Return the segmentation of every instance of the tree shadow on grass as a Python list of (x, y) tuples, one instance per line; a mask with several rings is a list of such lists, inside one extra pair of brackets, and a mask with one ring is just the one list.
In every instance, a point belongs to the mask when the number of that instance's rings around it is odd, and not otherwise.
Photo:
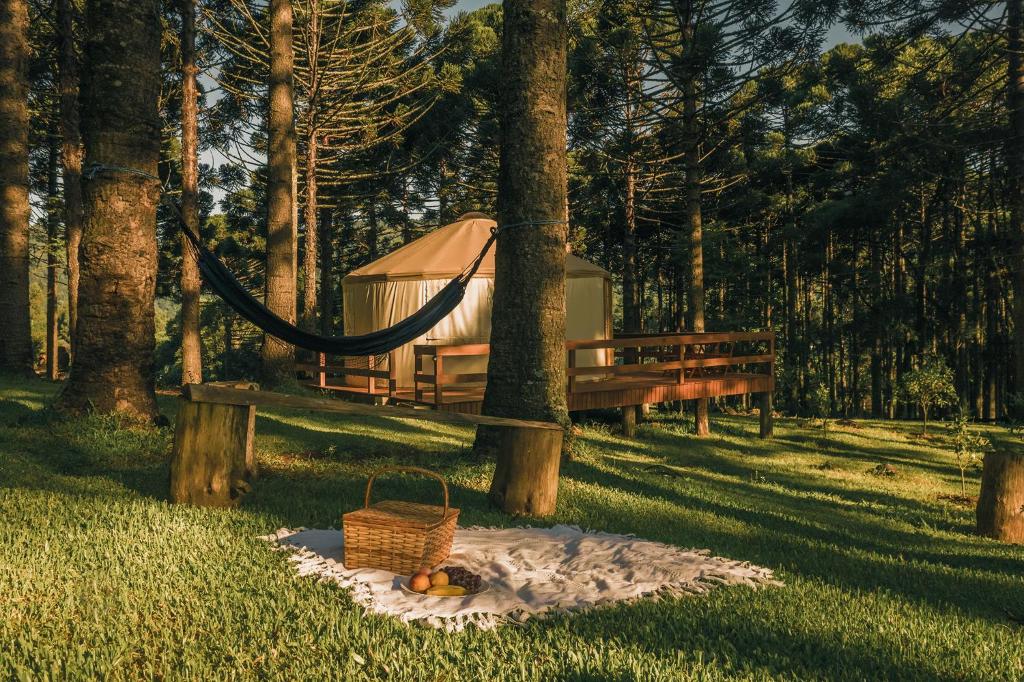
[[(925, 656), (901, 655), (900, 647), (870, 648), (858, 640), (836, 641), (827, 633), (807, 631), (806, 624), (793, 622), (774, 609), (752, 609), (739, 607), (732, 601), (722, 603), (713, 597), (680, 597), (676, 608), (666, 609), (647, 603), (611, 607), (569, 616), (573, 633), (586, 641), (612, 641), (625, 648), (634, 647), (665, 657), (684, 652), (685, 660), (701, 662), (728, 677), (738, 677), (831, 680), (919, 680), (972, 679), (966, 677), (951, 678)], [(756, 593), (752, 600), (770, 600), (777, 603), (792, 600), (788, 595), (776, 595), (763, 590)], [(566, 680), (595, 679), (590, 671), (567, 675)], [(718, 590), (749, 589), (724, 587)], [(973, 679), (986, 679), (981, 673)]]
[[(953, 607), (986, 618), (1004, 622), (1003, 608), (1008, 597), (1021, 587), (1019, 577), (1024, 571), (1024, 557), (1001, 556), (1005, 548), (939, 539), (895, 529), (881, 516), (837, 512), (832, 526), (822, 526), (806, 520), (816, 506), (775, 489), (761, 489), (743, 482), (706, 481), (718, 495), (696, 495), (647, 481), (637, 480), (577, 463), (564, 473), (569, 478), (620, 490), (694, 512), (689, 514), (666, 514), (653, 507), (646, 514), (632, 518), (658, 539), (684, 545), (697, 542), (736, 558), (778, 567), (828, 583), (866, 591), (884, 589), (937, 608)], [(603, 499), (593, 499), (590, 511), (596, 518), (614, 519), (622, 516)], [(952, 581), (950, 569), (970, 569)], [(634, 525), (627, 531), (638, 532)]]

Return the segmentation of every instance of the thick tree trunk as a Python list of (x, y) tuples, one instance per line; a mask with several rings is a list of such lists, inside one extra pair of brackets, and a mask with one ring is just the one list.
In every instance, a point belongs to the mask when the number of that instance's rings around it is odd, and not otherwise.
[(320, 208), (319, 229), (320, 234), (319, 247), (320, 268), (319, 301), (320, 331), (322, 335), (329, 336), (334, 334), (333, 322), (334, 292), (332, 279), (333, 265), (333, 214), (329, 208)]
[(560, 460), (563, 437), (561, 432), (552, 430), (505, 427), (486, 427), (497, 430), (499, 455), (489, 493), (491, 501), (509, 513), (541, 516), (554, 513), (556, 507)]
[(59, 46), (59, 85), (60, 129), (62, 140), (61, 158), (62, 164), (68, 303), (68, 324), (72, 359), (75, 351), (75, 331), (78, 317), (79, 251), (82, 236), (83, 218), (81, 179), (82, 149), (79, 122), (78, 98), (79, 94), (78, 55), (75, 45), (73, 15), (71, 0), (57, 0), (57, 25)]
[(31, 375), (33, 371), (33, 358), (30, 325), (29, 286), (29, 190), (28, 145), (29, 123), (27, 69), (30, 54), (28, 40), (28, 10), (26, 0), (0, 0), (0, 315), (4, 328), (0, 336), (0, 372)]
[[(500, 224), (534, 223), (508, 229), (498, 238), (490, 358), (483, 410), (485, 414), (550, 421), (567, 426), (565, 330), (565, 266), (567, 233), (563, 218), (566, 183), (566, 68), (567, 33), (565, 0), (504, 0), (503, 93), (498, 208)], [(541, 437), (527, 444), (495, 427), (479, 427), (475, 447), (478, 454), (497, 456), (498, 462), (490, 498), (510, 513), (542, 515), (553, 513), (562, 437)]]
[[(293, 228), (293, 210), (294, 206), (293, 177), (296, 155), (293, 109), (294, 96), (293, 81), (292, 10), (290, 0), (271, 0), (269, 6), (270, 28), (270, 57), (268, 147), (268, 203), (265, 304), (274, 313), (291, 323), (295, 323), (296, 311), (295, 250)], [(264, 335), (262, 354), (262, 382), (269, 387), (294, 381), (295, 353), (291, 346), (269, 335)]]
[(86, 62), (82, 88), (82, 125), (87, 167), (96, 164), (98, 170), (83, 182), (85, 218), (81, 254), (81, 275), (75, 363), (58, 405), (73, 412), (93, 409), (149, 420), (157, 415), (153, 377), (155, 279), (157, 263), (155, 227), (160, 184), (156, 176), (160, 144), (158, 105), (160, 86), (160, 14), (157, 0), (88, 0)]
[[(181, 208), (187, 225), (194, 233), (199, 234), (198, 195), (198, 103), (197, 68), (195, 54), (195, 0), (180, 0), (180, 10), (182, 19), (181, 40), (182, 80), (182, 186)], [(198, 263), (184, 234), (181, 235), (182, 265), (180, 284), (182, 301), (181, 314), (182, 344), (182, 384), (202, 383), (202, 348), (200, 330), (200, 277)]]
[(1006, 139), (1006, 147), (1008, 167), (1010, 234), (1015, 246), (1013, 256), (1010, 260), (1014, 285), (1014, 305), (1015, 391), (1024, 393), (1024, 0), (1007, 0), (1008, 29), (1007, 33), (1008, 77), (1007, 101), (1009, 114), (1009, 134)]
[(987, 453), (984, 458), (981, 491), (976, 509), (977, 529), (979, 534), (1007, 542), (1024, 544), (1024, 447), (1018, 446), (1016, 450), (1002, 449)]
[(60, 151), (59, 141), (55, 135), (51, 135), (49, 139), (47, 178), (47, 282), (46, 301), (47, 305), (46, 316), (46, 375), (49, 380), (56, 381), (59, 377), (58, 351), (59, 347), (59, 325), (57, 287), (57, 274), (60, 263), (56, 252), (60, 241), (58, 232), (60, 223), (60, 211), (58, 193), (58, 159)]

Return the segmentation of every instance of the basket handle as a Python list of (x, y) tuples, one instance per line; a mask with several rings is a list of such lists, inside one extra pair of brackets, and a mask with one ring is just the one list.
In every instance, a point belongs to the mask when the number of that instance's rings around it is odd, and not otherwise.
[(434, 478), (440, 482), (443, 490), (444, 506), (441, 522), (447, 519), (449, 507), (449, 492), (445, 480), (440, 474), (423, 468), (410, 466), (389, 466), (376, 470), (370, 477), (367, 484), (364, 502), (364, 508), (369, 508), (373, 483), (377, 476), (385, 473), (402, 472), (415, 473)]

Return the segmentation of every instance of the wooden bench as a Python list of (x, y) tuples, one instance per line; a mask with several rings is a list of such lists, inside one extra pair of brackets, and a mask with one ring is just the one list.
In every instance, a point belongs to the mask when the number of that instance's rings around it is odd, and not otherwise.
[(233, 507), (249, 490), (258, 473), (253, 451), (257, 406), (306, 410), (360, 416), (418, 419), (428, 421), (499, 428), (501, 448), (516, 453), (513, 465), (531, 471), (527, 479), (537, 484), (528, 490), (501, 490), (502, 507), (513, 511), (519, 503), (538, 515), (554, 511), (560, 456), (564, 432), (559, 424), (406, 407), (379, 407), (320, 397), (293, 395), (207, 384), (191, 384), (183, 387), (171, 462), (170, 496), (174, 502), (217, 507)]

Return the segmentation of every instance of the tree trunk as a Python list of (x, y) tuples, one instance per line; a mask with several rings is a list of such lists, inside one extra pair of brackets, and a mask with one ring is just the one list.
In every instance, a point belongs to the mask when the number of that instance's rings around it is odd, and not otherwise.
[(984, 458), (981, 490), (976, 510), (977, 532), (982, 535), (995, 538), (1004, 542), (1024, 544), (1024, 448), (1018, 447), (1016, 451), (1002, 450), (988, 452)]
[(58, 190), (58, 161), (60, 146), (56, 135), (50, 134), (49, 141), (47, 177), (47, 231), (46, 252), (47, 256), (46, 327), (46, 375), (49, 380), (56, 381), (59, 377), (58, 351), (59, 347), (59, 325), (57, 291), (57, 273), (59, 265), (57, 250), (60, 240), (58, 233), (60, 222)]
[(1009, 192), (1010, 237), (1014, 242), (1014, 255), (1010, 260), (1014, 285), (1014, 306), (1015, 390), (1024, 394), (1024, 176), (1024, 100), (1024, 24), (1024, 0), (1007, 0), (1007, 33), (1008, 79), (1007, 100), (1009, 115), (1009, 133), (1006, 138)]
[(157, 416), (153, 370), (154, 336), (154, 302), (157, 261), (155, 227), (160, 185), (157, 174), (161, 130), (158, 109), (160, 86), (160, 14), (157, 0), (88, 0), (86, 62), (82, 88), (82, 126), (87, 166), (96, 164), (98, 170), (83, 182), (85, 219), (81, 252), (81, 275), (75, 363), (58, 405), (72, 411), (117, 412), (133, 418), (149, 420)]
[[(705, 304), (701, 196), (701, 169), (699, 136), (697, 128), (697, 98), (695, 85), (691, 79), (687, 84), (684, 94), (684, 115), (686, 128), (685, 179), (685, 192), (687, 220), (690, 242), (690, 277), (688, 295), (689, 328), (693, 332), (701, 333), (705, 331)], [(695, 403), (695, 432), (699, 437), (711, 434), (708, 413), (709, 399), (697, 399)]]
[(497, 446), (499, 453), (489, 495), (492, 502), (509, 513), (541, 516), (554, 513), (556, 507), (559, 471), (563, 434), (554, 430), (480, 426), (497, 431)]
[[(317, 308), (318, 298), (317, 262), (319, 257), (318, 236), (318, 208), (316, 170), (317, 164), (317, 141), (315, 133), (310, 133), (306, 140), (307, 153), (305, 167), (306, 185), (304, 213), (305, 231), (303, 262), (304, 290), (303, 296), (302, 327), (309, 332), (316, 329)], [(308, 125), (313, 123), (309, 120)]]
[(367, 243), (368, 261), (372, 262), (376, 260), (378, 255), (379, 231), (375, 197), (371, 197), (367, 212), (367, 220), (368, 224), (367, 237)]
[(623, 331), (627, 333), (636, 333), (641, 331), (641, 316), (636, 274), (637, 266), (636, 243), (635, 190), (636, 179), (634, 166), (631, 159), (626, 161), (624, 173), (625, 191), (625, 221), (622, 246), (623, 289), (622, 294), (623, 318)]
[(319, 221), (319, 244), (320, 272), (319, 297), (320, 333), (325, 336), (330, 336), (334, 334), (333, 322), (334, 292), (332, 280), (333, 264), (333, 215), (330, 209), (321, 207)]
[[(498, 238), (490, 356), (483, 412), (490, 415), (527, 418), (569, 424), (566, 400), (565, 295), (566, 227), (563, 220), (566, 185), (566, 71), (567, 29), (565, 0), (505, 0), (502, 61), (504, 102), (502, 108), (498, 211), (501, 225), (531, 222), (502, 232)], [(497, 456), (498, 463), (491, 489), (491, 499), (509, 513), (542, 515), (554, 512), (562, 437), (540, 437), (525, 450), (517, 450), (517, 438), (492, 427), (479, 427), (475, 447), (477, 454)]]
[[(181, 38), (182, 102), (181, 123), (182, 187), (181, 208), (187, 227), (195, 233), (199, 234), (198, 195), (198, 102), (197, 69), (195, 54), (195, 0), (181, 0), (180, 9), (182, 21)], [(182, 384), (202, 383), (202, 350), (200, 330), (200, 277), (198, 263), (186, 237), (180, 234), (182, 257), (182, 267), (180, 283), (182, 301), (181, 310), (181, 328)]]
[[(293, 174), (296, 156), (293, 104), (294, 100), (293, 81), (292, 10), (290, 0), (270, 0), (269, 10), (270, 26), (270, 62), (268, 140), (268, 203), (265, 304), (273, 312), (290, 323), (295, 323), (296, 311), (295, 250), (293, 234)], [(269, 335), (264, 335), (261, 373), (263, 383), (270, 387), (294, 381), (295, 353), (291, 346)]]
[(30, 55), (28, 39), (28, 10), (26, 0), (0, 0), (0, 317), (5, 328), (0, 337), (0, 372), (31, 375), (33, 371), (33, 359), (30, 325), (29, 289), (29, 140), (29, 122), (27, 68)]
[(75, 44), (73, 14), (71, 0), (57, 0), (57, 25), (59, 45), (59, 83), (60, 131), (62, 139), (61, 159), (62, 163), (68, 305), (68, 328), (71, 341), (71, 357), (75, 354), (75, 332), (78, 318), (79, 250), (82, 236), (83, 218), (81, 179), (82, 149), (79, 122), (78, 98), (79, 94), (78, 56)]

